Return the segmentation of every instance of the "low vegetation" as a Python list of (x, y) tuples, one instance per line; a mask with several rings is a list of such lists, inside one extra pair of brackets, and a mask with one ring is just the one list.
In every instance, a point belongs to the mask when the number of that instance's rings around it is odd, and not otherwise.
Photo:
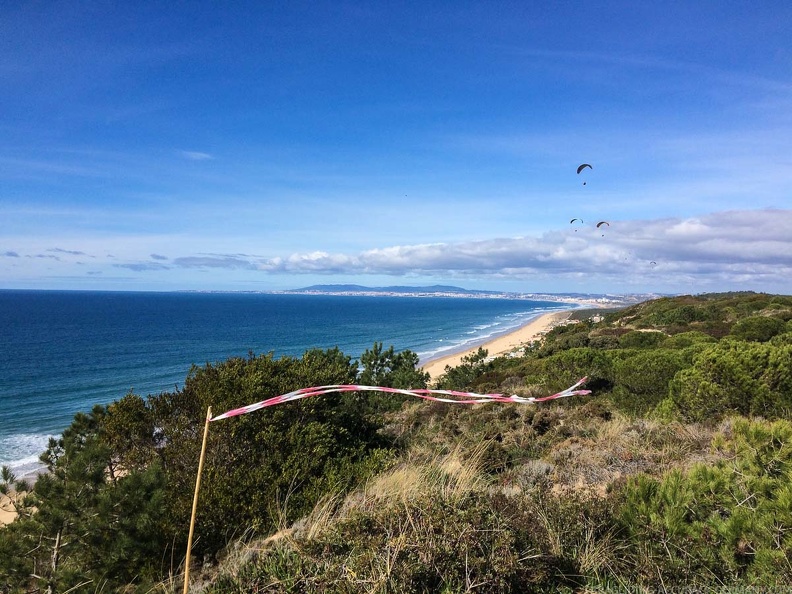
[[(588, 375), (593, 395), (534, 406), (495, 404), (461, 407), (368, 394), (315, 397), (212, 424), (193, 552), (193, 592), (651, 592), (686, 588), (698, 591), (755, 591), (792, 584), (792, 297), (745, 292), (658, 299), (606, 314), (600, 322), (579, 311), (576, 323), (558, 327), (519, 356), (490, 359), (482, 349), (439, 378), (435, 387), (528, 395), (550, 394)], [(250, 356), (192, 370), (182, 390), (143, 398), (131, 393), (111, 405), (80, 414), (59, 440), (52, 440), (42, 457), (50, 470), (27, 496), (15, 499), (20, 518), (0, 531), (0, 592), (179, 592), (194, 483), (206, 407), (221, 411), (309, 385), (358, 382), (399, 387), (425, 387), (429, 378), (417, 368), (417, 356), (376, 345), (355, 362), (337, 350), (306, 352), (301, 358)], [(14, 488), (14, 476), (4, 471), (0, 487)]]

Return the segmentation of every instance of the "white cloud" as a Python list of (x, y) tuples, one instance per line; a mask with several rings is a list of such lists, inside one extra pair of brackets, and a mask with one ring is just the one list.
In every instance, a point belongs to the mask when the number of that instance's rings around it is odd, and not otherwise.
[(391, 275), (415, 274), (435, 276), (464, 275), (483, 277), (521, 276), (527, 278), (540, 273), (567, 275), (594, 274), (633, 275), (650, 274), (703, 276), (739, 282), (774, 275), (792, 279), (792, 210), (769, 210), (720, 212), (697, 218), (647, 221), (611, 221), (611, 226), (605, 230), (589, 227), (562, 230), (535, 237), (494, 239), (471, 242), (406, 245), (372, 249), (356, 254), (332, 254), (325, 252), (299, 253), (258, 261), (258, 269), (272, 273), (378, 274)]
[(216, 268), (239, 269), (256, 269), (255, 265), (245, 259), (234, 256), (219, 256), (207, 255), (205, 256), (191, 256), (175, 258), (172, 263), (177, 267), (186, 268)]
[[(53, 239), (70, 249), (54, 248), (42, 239), (35, 245), (15, 245), (1, 260), (8, 281), (20, 278), (34, 279), (54, 272), (77, 274), (80, 254), (115, 253), (116, 257), (91, 258), (92, 269), (104, 270), (110, 278), (112, 270), (129, 269), (140, 275), (138, 280), (176, 284), (195, 284), (194, 271), (209, 273), (199, 283), (211, 282), (207, 289), (235, 283), (285, 283), (289, 277), (332, 276), (366, 284), (362, 278), (408, 277), (426, 282), (456, 281), (497, 288), (499, 283), (519, 284), (537, 290), (570, 290), (584, 292), (647, 290), (670, 292), (745, 289), (792, 293), (792, 209), (766, 209), (716, 212), (697, 217), (636, 220), (610, 220), (610, 227), (596, 229), (593, 218), (581, 226), (564, 224), (558, 229), (529, 236), (380, 246), (348, 251), (317, 249), (278, 254), (250, 240), (244, 252), (238, 251), (239, 240), (212, 244), (212, 252), (194, 249), (211, 247), (191, 236), (128, 236), (122, 241), (102, 241), (72, 237)], [(183, 253), (180, 257), (160, 256), (166, 249)], [(167, 280), (157, 273), (167, 271)]]
[(181, 156), (189, 160), (197, 161), (212, 160), (215, 158), (212, 155), (204, 152), (194, 151), (187, 151), (183, 150), (179, 152)]
[(163, 270), (167, 270), (170, 268), (167, 266), (162, 264), (149, 262), (140, 262), (138, 263), (133, 263), (113, 264), (114, 267), (118, 268), (122, 268), (132, 270), (138, 272), (144, 271)]
[[(78, 250), (68, 250), (61, 248), (51, 248), (46, 251), (53, 252), (61, 254), (77, 256), (89, 256), (85, 252)], [(92, 255), (88, 257), (93, 257)]]

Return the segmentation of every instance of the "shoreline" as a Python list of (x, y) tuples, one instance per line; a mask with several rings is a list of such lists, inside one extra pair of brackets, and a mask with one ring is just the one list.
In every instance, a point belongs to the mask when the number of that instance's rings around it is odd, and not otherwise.
[(430, 374), (430, 382), (434, 381), (444, 373), (446, 366), (455, 367), (462, 363), (462, 358), (470, 355), (482, 348), (488, 351), (488, 358), (504, 355), (538, 339), (554, 327), (567, 321), (575, 309), (569, 309), (542, 314), (523, 325), (513, 330), (482, 343), (477, 344), (460, 351), (429, 360), (420, 365), (423, 371)]

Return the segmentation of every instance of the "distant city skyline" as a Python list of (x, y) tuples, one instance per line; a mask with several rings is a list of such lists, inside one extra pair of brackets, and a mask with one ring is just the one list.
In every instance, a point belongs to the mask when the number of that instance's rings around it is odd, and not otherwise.
[(792, 5), (782, 3), (712, 2), (637, 3), (611, 0), (593, 5), (465, 2), (383, 3), (292, 2), (271, 4), (24, 2), (2, 7), (0, 75), (0, 289), (171, 290), (288, 290), (315, 284), (353, 283), (367, 286), (448, 284), (470, 289), (533, 293), (674, 293), (749, 290), (792, 294)]

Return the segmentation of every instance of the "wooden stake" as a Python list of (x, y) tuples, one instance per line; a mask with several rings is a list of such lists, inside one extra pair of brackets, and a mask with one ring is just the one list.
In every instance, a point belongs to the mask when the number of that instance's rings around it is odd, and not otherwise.
[(183, 594), (188, 594), (189, 579), (192, 543), (196, 516), (201, 478), (203, 468), (208, 435), (209, 423), (212, 416), (211, 407), (208, 407), (200, 455), (193, 501), (191, 518), (188, 537), (187, 548), (185, 563), (184, 580)]

